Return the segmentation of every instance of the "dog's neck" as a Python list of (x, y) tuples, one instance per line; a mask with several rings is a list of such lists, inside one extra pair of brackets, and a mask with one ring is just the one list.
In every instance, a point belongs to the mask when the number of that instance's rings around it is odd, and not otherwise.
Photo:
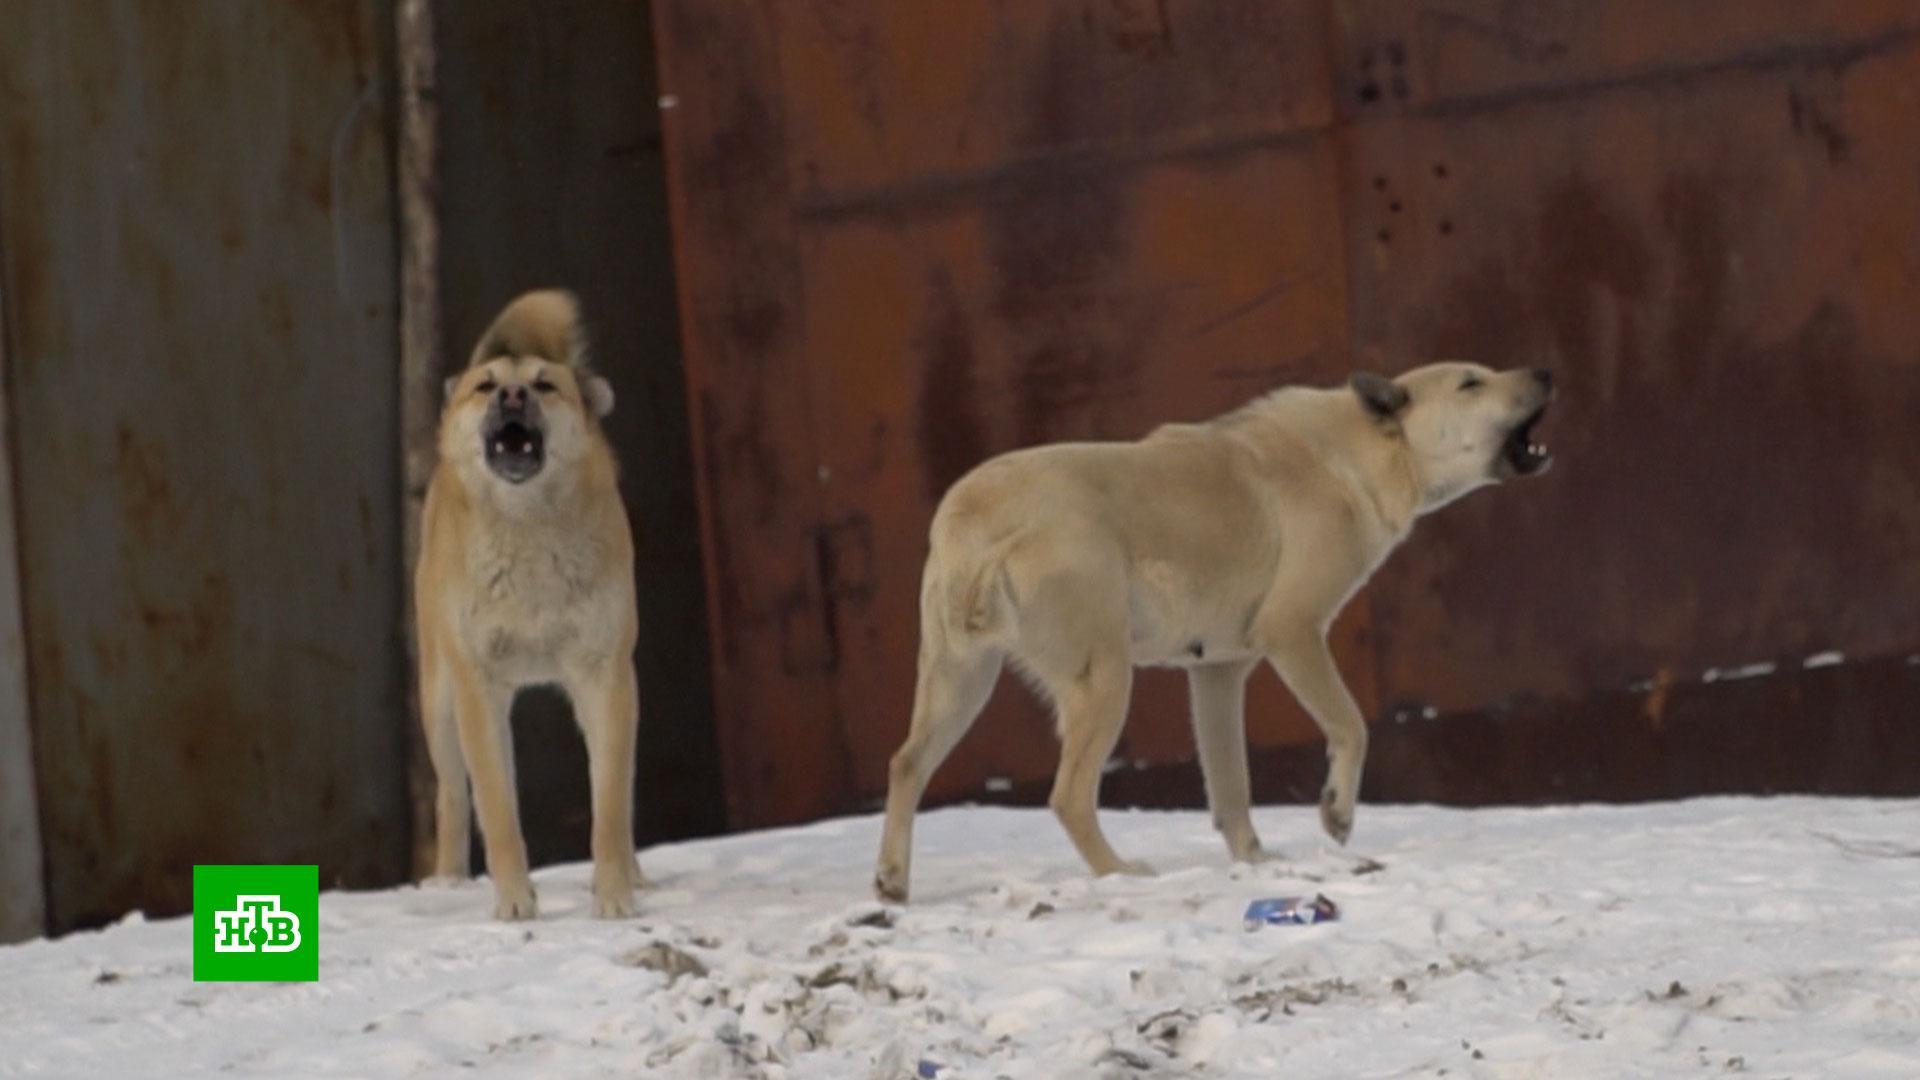
[(1263, 397), (1224, 418), (1257, 443), (1266, 443), (1270, 452), (1287, 453), (1279, 448), (1291, 444), (1341, 484), (1396, 541), (1409, 531), (1415, 518), (1425, 511), (1425, 490), (1406, 439), (1392, 421), (1371, 416), (1348, 389), (1288, 388)]

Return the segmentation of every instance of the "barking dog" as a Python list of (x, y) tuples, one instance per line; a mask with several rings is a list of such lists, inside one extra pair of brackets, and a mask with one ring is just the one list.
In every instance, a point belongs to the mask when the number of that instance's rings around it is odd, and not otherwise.
[(934, 516), (922, 586), (918, 675), (909, 736), (893, 758), (875, 886), (880, 898), (900, 902), (908, 895), (912, 821), (929, 778), (975, 720), (1009, 658), (1055, 708), (1063, 749), (1049, 805), (1094, 874), (1151, 872), (1114, 852), (1095, 818), (1100, 776), (1126, 718), (1135, 665), (1186, 667), (1197, 746), (1213, 816), (1234, 859), (1257, 860), (1263, 853), (1252, 826), (1243, 712), (1245, 679), (1260, 660), (1270, 663), (1327, 737), (1330, 767), (1319, 810), (1325, 831), (1343, 844), (1350, 833), (1367, 741), (1365, 721), (1334, 665), (1325, 634), (1338, 612), (1422, 516), (1483, 485), (1544, 470), (1550, 459), (1531, 434), (1552, 395), (1549, 373), (1440, 362), (1390, 379), (1362, 372), (1340, 389), (1283, 388), (1209, 423), (1165, 426), (1137, 443), (1067, 444), (1016, 451), (986, 462), (952, 486)]
[(453, 878), (467, 875), (471, 810), (476, 805), (499, 919), (528, 919), (537, 914), (515, 794), (509, 714), (516, 691), (531, 684), (556, 683), (568, 694), (588, 748), (592, 797), (593, 911), (599, 918), (630, 915), (639, 878), (631, 825), (637, 698), (632, 656), (637, 634), (632, 542), (612, 454), (599, 426), (614, 404), (609, 384), (587, 369), (576, 303), (568, 292), (528, 292), (505, 308), (479, 341), (466, 371), (448, 380), (438, 439), (439, 462), (427, 490), (415, 590), (423, 722), (437, 779), (436, 874)]

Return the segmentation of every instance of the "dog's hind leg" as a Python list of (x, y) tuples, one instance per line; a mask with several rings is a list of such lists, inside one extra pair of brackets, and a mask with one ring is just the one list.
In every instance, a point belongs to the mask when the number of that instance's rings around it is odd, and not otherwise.
[(565, 687), (587, 743), (592, 797), (591, 845), (593, 864), (593, 913), (598, 918), (623, 918), (634, 912), (634, 889), (639, 883), (632, 820), (638, 702), (635, 675), (631, 663), (622, 660), (600, 663), (566, 673)]
[(1066, 679), (1046, 679), (1046, 685), (1058, 708), (1062, 753), (1048, 805), (1095, 876), (1114, 874), (1150, 875), (1153, 871), (1145, 863), (1120, 859), (1105, 837), (1097, 818), (1099, 788), (1106, 761), (1111, 756), (1127, 717), (1132, 677), (1131, 660), (1123, 647), (1100, 650), (1089, 657), (1081, 671)]
[(1195, 666), (1189, 672), (1191, 714), (1199, 758), (1215, 827), (1221, 832), (1234, 860), (1253, 862), (1265, 857), (1250, 818), (1250, 783), (1244, 723), (1245, 683), (1254, 663), (1249, 661)]
[(1004, 653), (977, 645), (972, 653), (955, 650), (946, 641), (946, 631), (930, 624), (923, 627), (916, 689), (909, 735), (890, 762), (885, 821), (874, 884), (877, 895), (888, 902), (906, 902), (909, 887), (913, 819), (930, 778), (976, 720), (994, 686), (1004, 662)]
[(460, 748), (452, 688), (445, 667), (428, 642), (422, 641), (419, 676), (421, 716), (428, 753), (436, 778), (434, 875), (439, 878), (462, 879), (469, 875), (472, 810), (468, 771)]

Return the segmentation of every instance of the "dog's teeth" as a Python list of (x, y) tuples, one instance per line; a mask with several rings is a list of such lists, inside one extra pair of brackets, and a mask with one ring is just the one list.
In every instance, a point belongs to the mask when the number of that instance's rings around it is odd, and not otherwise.
[(506, 445), (504, 441), (496, 441), (495, 448), (496, 453), (506, 453)]

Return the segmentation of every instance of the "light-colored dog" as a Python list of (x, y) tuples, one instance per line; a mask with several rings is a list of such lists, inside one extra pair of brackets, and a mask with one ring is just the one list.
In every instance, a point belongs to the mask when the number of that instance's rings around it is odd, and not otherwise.
[(1420, 517), (1485, 484), (1543, 470), (1550, 458), (1530, 434), (1552, 395), (1549, 373), (1440, 362), (1389, 379), (1363, 372), (1338, 389), (1286, 388), (1208, 423), (1165, 425), (1139, 442), (1062, 444), (1015, 451), (986, 462), (951, 487), (934, 516), (921, 593), (921, 640), (910, 734), (894, 757), (874, 888), (884, 900), (905, 901), (908, 890), (913, 818), (929, 778), (978, 716), (1006, 660), (1012, 659), (1056, 709), (1062, 752), (1049, 805), (1095, 874), (1151, 872), (1115, 854), (1096, 821), (1098, 783), (1125, 721), (1135, 665), (1181, 666), (1189, 670), (1192, 719), (1213, 819), (1236, 860), (1263, 855), (1251, 821), (1243, 710), (1245, 679), (1261, 659), (1270, 663), (1328, 737), (1329, 776), (1320, 801), (1323, 827), (1343, 844), (1350, 833), (1368, 737), (1364, 718), (1337, 671), (1325, 638), (1329, 624)]
[(466, 371), (448, 380), (438, 439), (439, 461), (426, 495), (415, 593), (423, 722), (437, 781), (436, 874), (459, 877), (467, 875), (471, 807), (476, 804), (499, 919), (526, 919), (537, 913), (515, 792), (509, 712), (518, 689), (555, 682), (569, 695), (588, 750), (592, 796), (593, 912), (600, 917), (628, 916), (639, 877), (632, 834), (632, 793), (638, 704), (632, 656), (637, 632), (632, 539), (618, 487), (615, 460), (599, 426), (614, 404), (607, 382), (587, 370), (576, 302), (565, 292), (540, 290), (512, 301), (480, 339)]

